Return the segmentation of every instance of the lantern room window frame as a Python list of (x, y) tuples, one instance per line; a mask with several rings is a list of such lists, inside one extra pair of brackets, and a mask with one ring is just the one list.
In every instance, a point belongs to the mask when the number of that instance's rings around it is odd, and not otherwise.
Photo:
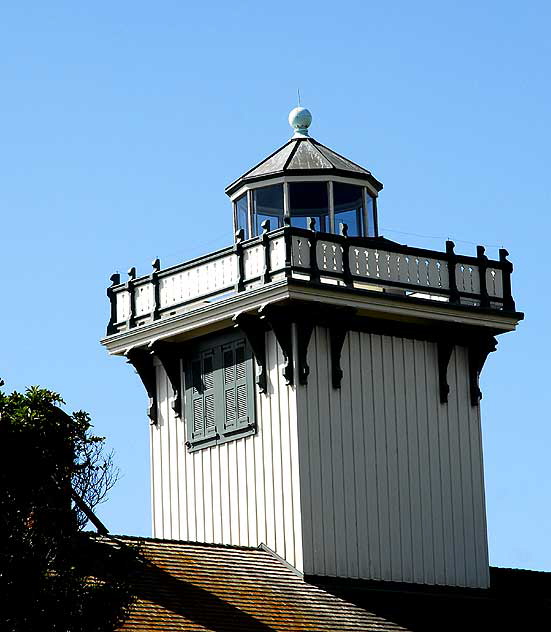
[[(283, 217), (291, 217), (289, 185), (293, 183), (326, 182), (328, 191), (328, 199), (329, 233), (338, 234), (341, 227), (335, 223), (334, 192), (334, 183), (347, 184), (360, 187), (362, 191), (362, 209), (363, 231), (362, 237), (375, 237), (379, 236), (378, 225), (377, 191), (363, 180), (339, 176), (312, 176), (308, 177), (300, 176), (282, 176), (244, 185), (230, 197), (233, 209), (234, 231), (239, 230), (237, 201), (242, 199), (246, 194), (248, 207), (247, 212), (248, 223), (245, 232), (246, 239), (257, 236), (254, 214), (253, 192), (259, 189), (276, 185), (283, 185)], [(371, 211), (370, 207), (369, 200), (371, 200)]]

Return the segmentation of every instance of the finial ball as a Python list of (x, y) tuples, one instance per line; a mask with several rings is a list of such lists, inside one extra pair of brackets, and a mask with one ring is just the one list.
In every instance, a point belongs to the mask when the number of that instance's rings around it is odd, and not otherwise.
[(298, 132), (307, 132), (308, 128), (312, 121), (312, 116), (309, 110), (300, 106), (293, 109), (289, 114), (288, 118), (290, 126), (294, 128)]

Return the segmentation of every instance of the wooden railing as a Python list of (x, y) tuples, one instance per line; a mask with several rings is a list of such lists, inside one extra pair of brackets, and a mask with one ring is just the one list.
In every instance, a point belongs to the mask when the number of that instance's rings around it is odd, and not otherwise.
[(244, 242), (241, 230), (236, 236), (236, 245), (161, 271), (159, 259), (154, 261), (151, 274), (137, 278), (135, 268), (130, 268), (128, 280), (122, 284), (119, 273), (111, 277), (112, 284), (107, 291), (111, 304), (111, 316), (107, 331), (108, 335), (197, 308), (235, 293), (245, 291), (285, 278), (315, 284), (338, 286), (355, 290), (376, 291), (431, 301), (441, 301), (478, 308), (511, 311), (516, 310), (511, 291), (512, 264), (507, 260), (508, 251), (500, 249), (499, 260), (488, 260), (482, 246), (478, 246), (476, 258), (455, 254), (453, 242), (447, 240), (445, 252), (408, 247), (381, 237), (371, 238), (347, 237), (346, 225), (341, 225), (341, 235), (311, 231), (288, 226), (270, 232), (269, 222), (265, 222), (263, 235)]

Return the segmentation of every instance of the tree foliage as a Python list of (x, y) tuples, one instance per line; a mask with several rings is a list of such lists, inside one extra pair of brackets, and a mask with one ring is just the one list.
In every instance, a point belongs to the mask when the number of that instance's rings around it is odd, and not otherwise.
[[(51, 632), (82, 632), (90, 630), (111, 630), (124, 614), (129, 598), (124, 578), (119, 569), (109, 569), (109, 559), (102, 570), (102, 581), (90, 577), (91, 562), (97, 567), (99, 542), (81, 532), (88, 519), (72, 502), (73, 490), (92, 508), (104, 499), (118, 476), (110, 454), (104, 454), (104, 439), (93, 435), (89, 415), (82, 411), (68, 415), (59, 407), (64, 402), (57, 393), (32, 386), (24, 393), (0, 394), (0, 620), (5, 629), (17, 632), (36, 630)], [(105, 552), (105, 542), (100, 549)]]

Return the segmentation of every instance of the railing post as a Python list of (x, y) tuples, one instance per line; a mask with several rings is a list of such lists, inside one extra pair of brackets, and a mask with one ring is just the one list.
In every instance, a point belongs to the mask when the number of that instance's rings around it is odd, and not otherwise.
[(455, 243), (450, 240), (446, 240), (446, 250), (448, 270), (450, 297), (450, 303), (455, 304), (460, 304), (460, 294), (457, 287), (456, 272), (457, 257), (454, 251)]
[(503, 309), (507, 311), (515, 311), (516, 309), (515, 302), (512, 296), (511, 281), (511, 276), (513, 269), (513, 264), (506, 258), (509, 254), (507, 250), (503, 248), (499, 250), (499, 257), (501, 265), (503, 288)]
[(160, 259), (156, 258), (152, 263), (153, 270), (150, 276), (151, 283), (153, 287), (153, 303), (151, 315), (152, 320), (158, 320), (160, 317), (160, 286), (159, 281), (158, 274), (160, 270)]
[(285, 278), (292, 278), (292, 237), (291, 222), (290, 217), (286, 216), (283, 219), (283, 232), (285, 248), (285, 270), (284, 272)]
[(353, 282), (352, 275), (350, 270), (349, 251), (350, 245), (348, 239), (348, 225), (345, 223), (340, 223), (339, 230), (340, 236), (344, 238), (342, 244), (342, 254), (343, 276), (343, 281), (347, 287), (353, 287)]
[(261, 223), (262, 233), (261, 239), (263, 248), (264, 258), (264, 268), (262, 278), (263, 284), (269, 283), (271, 279), (270, 270), (270, 241), (268, 237), (268, 233), (270, 230), (270, 220), (266, 219)]
[(112, 288), (120, 283), (120, 274), (116, 273), (110, 277), (111, 285), (107, 289), (107, 295), (110, 302), (110, 319), (107, 326), (107, 336), (117, 332), (115, 325), (117, 321), (117, 295)]
[(477, 246), (477, 254), (479, 273), (480, 297), (480, 307), (484, 308), (488, 308), (490, 305), (489, 297), (487, 289), (487, 282), (486, 275), (488, 264), (487, 266), (488, 259), (486, 255), (484, 246)]
[(129, 294), (129, 313), (127, 322), (127, 326), (129, 329), (135, 327), (135, 314), (136, 310), (135, 305), (135, 291), (134, 284), (136, 277), (136, 267), (131, 267), (128, 271), (129, 280), (126, 283), (126, 289)]
[(242, 228), (235, 232), (235, 240), (234, 251), (237, 256), (238, 262), (238, 274), (236, 284), (236, 291), (239, 292), (243, 291), (245, 289), (244, 268), (243, 251), (243, 247), (242, 243), (244, 238), (244, 231)]
[(319, 283), (320, 280), (319, 269), (317, 261), (317, 243), (316, 222), (315, 218), (311, 217), (307, 219), (308, 228), (311, 232), (311, 236), (309, 238), (309, 243), (310, 247), (309, 251), (310, 255), (310, 281), (314, 283)]

